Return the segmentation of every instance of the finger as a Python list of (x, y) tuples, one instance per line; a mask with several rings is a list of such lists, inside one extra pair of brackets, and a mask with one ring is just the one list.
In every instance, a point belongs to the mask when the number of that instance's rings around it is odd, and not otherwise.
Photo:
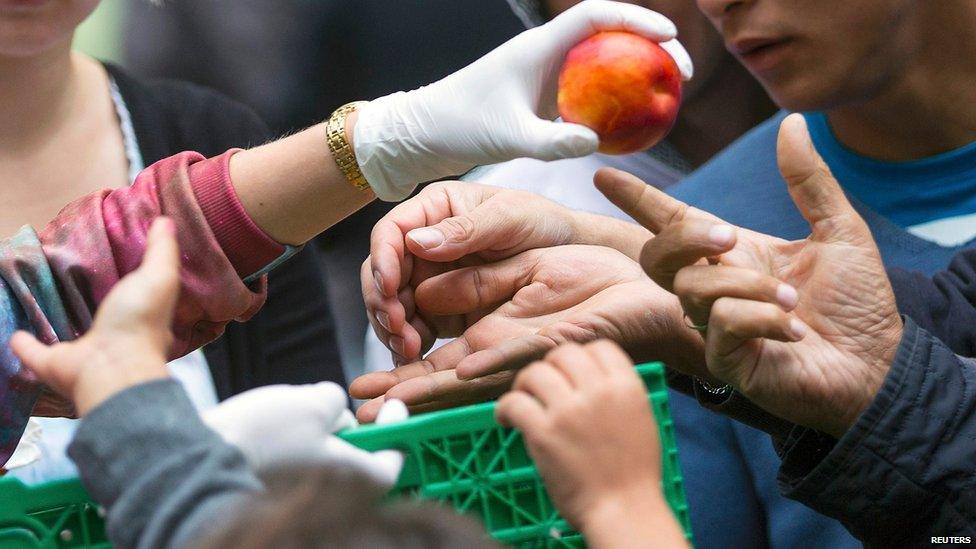
[(806, 326), (793, 315), (782, 310), (779, 306), (769, 303), (727, 297), (717, 300), (713, 306), (706, 339), (707, 355), (719, 359), (724, 358), (750, 340), (764, 338), (787, 342), (800, 341), (807, 332)]
[(519, 369), (534, 360), (540, 359), (549, 351), (557, 346), (558, 341), (543, 334), (535, 334), (500, 342), (486, 349), (479, 350), (460, 360), (456, 367), (456, 372), (459, 379), (468, 380), (500, 372)]
[(426, 226), (427, 216), (424, 208), (425, 200), (421, 197), (416, 197), (397, 206), (373, 226), (370, 237), (369, 271), (371, 275), (369, 280), (381, 295), (391, 297), (395, 295), (409, 277), (409, 270), (406, 259), (405, 232), (401, 227)]
[(797, 290), (791, 285), (784, 283), (773, 277), (753, 270), (721, 265), (694, 265), (680, 270), (674, 278), (673, 292), (678, 296), (686, 315), (697, 325), (707, 325), (713, 303), (723, 297), (729, 297), (777, 304), (785, 311), (792, 311), (798, 303), (799, 297)]
[(153, 221), (148, 233), (145, 252), (137, 272), (139, 277), (145, 280), (150, 287), (146, 299), (154, 306), (159, 318), (168, 327), (179, 295), (180, 283), (179, 273), (180, 257), (175, 225), (172, 220), (166, 217), (159, 217)]
[(543, 407), (540, 402), (527, 393), (519, 391), (510, 391), (501, 397), (496, 405), (495, 412), (496, 421), (503, 426), (514, 428), (524, 433), (535, 434), (544, 429), (546, 415)]
[(436, 276), (422, 282), (416, 289), (417, 306), (426, 312), (436, 315), (464, 314), (490, 307), (508, 299), (529, 283), (536, 263), (534, 259), (537, 255), (529, 252), (497, 262), (458, 269)]
[(592, 357), (594, 365), (600, 370), (607, 373), (634, 372), (634, 363), (628, 354), (616, 343), (610, 340), (605, 339), (587, 343), (582, 349)]
[(719, 255), (733, 248), (736, 242), (736, 231), (734, 227), (724, 224), (716, 224), (713, 220), (699, 219), (686, 219), (664, 229), (655, 237), (646, 242), (641, 252), (640, 263), (645, 272), (656, 284), (673, 293), (674, 279), (677, 273), (682, 269), (695, 264), (704, 258)]
[(585, 156), (595, 153), (599, 145), (599, 137), (593, 130), (580, 124), (559, 122), (534, 117), (529, 119), (522, 127), (523, 135), (518, 141), (518, 145), (513, 152), (513, 156), (519, 156), (530, 157), (545, 161), (550, 161)]
[(567, 378), (552, 364), (542, 361), (538, 361), (531, 364), (520, 371), (515, 379), (513, 389), (525, 392), (542, 402), (545, 407), (553, 406), (570, 398), (574, 391)]
[(659, 44), (674, 60), (684, 81), (688, 81), (693, 77), (694, 71), (693, 63), (687, 51), (677, 39), (673, 39)]
[[(349, 389), (352, 397), (362, 399), (371, 399), (385, 394), (396, 386), (412, 379), (425, 377), (433, 373), (447, 370), (454, 377), (454, 368), (459, 360), (471, 352), (464, 337), (459, 337), (432, 352), (422, 360), (394, 368), (388, 372), (376, 372), (364, 375), (354, 380)], [(398, 396), (408, 404), (415, 404), (418, 398), (408, 400)], [(414, 384), (415, 388), (424, 386)]]
[(57, 365), (50, 360), (53, 353), (53, 348), (41, 342), (34, 336), (26, 331), (18, 330), (13, 335), (9, 341), (10, 348), (23, 365), (30, 369), (41, 381), (55, 387), (60, 377), (56, 371)]
[(484, 402), (500, 395), (509, 387), (514, 376), (512, 372), (504, 372), (472, 380), (459, 380), (453, 370), (446, 370), (407, 380), (391, 388), (386, 394), (386, 398), (393, 398), (401, 400), (412, 410), (417, 406), (428, 406), (453, 407), (468, 404)]
[(563, 374), (573, 388), (578, 389), (584, 389), (600, 382), (602, 370), (590, 354), (586, 352), (580, 343), (571, 342), (564, 344), (549, 352), (545, 357), (545, 361), (551, 364)]
[(656, 234), (669, 225), (689, 217), (711, 219), (719, 221), (716, 217), (689, 206), (646, 183), (640, 179), (626, 172), (612, 168), (601, 168), (595, 174), (594, 183), (598, 190), (612, 202), (641, 225)]
[(612, 30), (625, 30), (639, 34), (656, 42), (663, 42), (674, 38), (678, 32), (675, 26), (667, 17), (639, 6), (621, 3), (599, 2), (582, 2), (555, 18), (550, 24), (558, 27), (564, 41), (568, 44), (567, 48), (598, 32)]
[(817, 152), (811, 140), (804, 117), (798, 113), (786, 117), (781, 124), (777, 144), (777, 158), (780, 171), (788, 186), (789, 193), (803, 216), (809, 223), (816, 237), (819, 233), (828, 239), (834, 232), (839, 239), (848, 236), (851, 229), (860, 234), (868, 230), (863, 221), (851, 205), (839, 184), (824, 161)]

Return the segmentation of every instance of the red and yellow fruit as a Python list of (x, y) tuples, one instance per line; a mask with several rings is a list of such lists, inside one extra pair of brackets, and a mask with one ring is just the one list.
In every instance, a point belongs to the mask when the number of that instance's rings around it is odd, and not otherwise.
[(681, 78), (679, 70), (673, 58), (655, 42), (635, 34), (621, 31), (599, 32), (570, 49), (563, 65), (559, 80), (558, 101), (559, 112), (564, 121), (581, 124), (593, 129), (600, 138), (599, 151), (608, 154), (627, 154), (652, 147), (667, 135), (675, 122), (681, 98)]

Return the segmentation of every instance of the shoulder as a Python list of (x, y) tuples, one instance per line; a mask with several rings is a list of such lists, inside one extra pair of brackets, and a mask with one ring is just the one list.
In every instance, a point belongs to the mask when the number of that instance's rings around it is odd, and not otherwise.
[(250, 108), (211, 89), (188, 82), (164, 79), (138, 79), (116, 66), (106, 64), (107, 69), (115, 81), (130, 113), (139, 142), (148, 163), (185, 150), (194, 150), (206, 156), (213, 156), (231, 148), (257, 145), (269, 140), (269, 130), (257, 114)]
[(809, 228), (792, 203), (776, 163), (776, 143), (779, 125), (786, 113), (781, 112), (751, 130), (680, 182), (666, 190), (670, 194), (691, 205), (710, 212), (736, 225), (786, 238), (801, 238), (809, 232)]

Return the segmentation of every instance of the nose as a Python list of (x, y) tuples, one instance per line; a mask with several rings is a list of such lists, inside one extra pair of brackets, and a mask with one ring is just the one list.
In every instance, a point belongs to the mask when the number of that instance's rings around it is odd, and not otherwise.
[(706, 16), (714, 21), (719, 20), (733, 10), (741, 6), (750, 2), (752, 0), (697, 0), (698, 7)]

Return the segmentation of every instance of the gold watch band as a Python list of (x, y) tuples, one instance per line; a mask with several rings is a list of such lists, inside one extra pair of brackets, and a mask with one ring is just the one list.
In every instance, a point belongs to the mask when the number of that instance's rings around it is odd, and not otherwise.
[(354, 152), (345, 134), (345, 123), (347, 116), (367, 101), (357, 101), (341, 106), (333, 112), (326, 124), (328, 146), (337, 165), (349, 182), (362, 191), (370, 190), (370, 186), (361, 172)]

